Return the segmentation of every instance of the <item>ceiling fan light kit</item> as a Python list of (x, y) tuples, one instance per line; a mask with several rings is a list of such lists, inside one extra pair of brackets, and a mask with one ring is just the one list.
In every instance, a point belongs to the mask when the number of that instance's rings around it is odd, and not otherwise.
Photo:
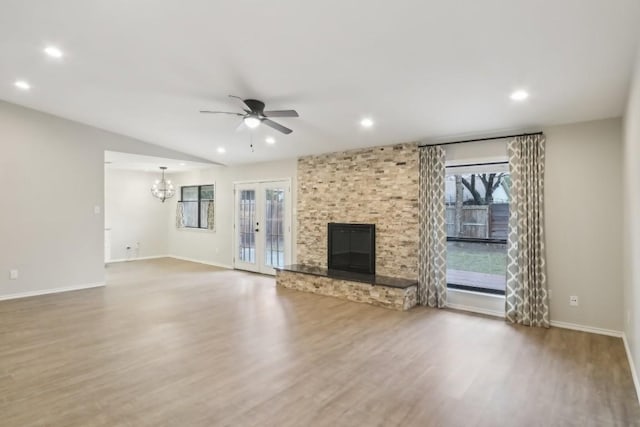
[(257, 127), (259, 126), (261, 121), (258, 117), (254, 116), (248, 116), (243, 119), (246, 126), (252, 129)]
[(211, 114), (229, 114), (243, 117), (243, 120), (246, 126), (252, 129), (257, 127), (262, 123), (285, 134), (291, 134), (292, 130), (270, 119), (273, 117), (299, 117), (298, 113), (294, 110), (282, 110), (266, 111), (264, 110), (265, 106), (264, 102), (253, 99), (242, 99), (233, 95), (229, 95), (230, 97), (240, 99), (247, 108), (243, 109), (245, 113), (219, 111), (201, 110), (200, 113)]

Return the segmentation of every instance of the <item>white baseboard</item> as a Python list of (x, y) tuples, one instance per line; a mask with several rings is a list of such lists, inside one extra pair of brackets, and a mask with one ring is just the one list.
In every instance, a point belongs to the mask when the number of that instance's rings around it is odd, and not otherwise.
[(94, 283), (66, 287), (46, 289), (42, 290), (19, 293), (4, 295), (0, 295), (0, 301), (30, 297), (42, 295), (73, 291), (105, 286), (105, 282), (100, 282)]
[(190, 262), (208, 265), (227, 269), (234, 269), (234, 267), (232, 266), (219, 263), (216, 263), (208, 261), (199, 260), (191, 258), (184, 257), (173, 255), (168, 255), (167, 257)]
[(631, 352), (626, 335), (626, 333), (623, 333), (622, 337), (625, 349), (629, 363), (633, 381), (635, 388), (639, 404), (640, 402), (640, 383), (635, 366)]
[(612, 330), (595, 327), (576, 324), (567, 322), (557, 321), (552, 321), (550, 321), (550, 326), (561, 328), (592, 333), (597, 334), (611, 336), (621, 338), (623, 337), (623, 332), (621, 331)]
[(156, 256), (151, 256), (141, 257), (122, 259), (114, 259), (106, 261), (104, 262), (107, 264), (115, 263), (132, 261), (147, 260), (163, 258), (171, 257), (168, 255), (158, 255)]
[(174, 255), (160, 255), (156, 256), (140, 257), (135, 258), (123, 259), (118, 259), (106, 261), (107, 264), (123, 262), (146, 260), (165, 258), (171, 258), (191, 262), (213, 266), (218, 267), (229, 269), (233, 269), (233, 266), (201, 260), (185, 257)]
[[(595, 327), (576, 324), (567, 322), (555, 321), (551, 320), (550, 324), (551, 326), (560, 328), (580, 331), (597, 334), (623, 338), (624, 333), (620, 331), (606, 329)], [(497, 317), (504, 318), (506, 314), (502, 311), (497, 311), (478, 307), (459, 304), (447, 303), (447, 307), (452, 309), (472, 312)]]
[(498, 311), (480, 308), (478, 307), (464, 305), (458, 304), (447, 303), (446, 307), (452, 309), (472, 312), (502, 318), (506, 317), (504, 311)]

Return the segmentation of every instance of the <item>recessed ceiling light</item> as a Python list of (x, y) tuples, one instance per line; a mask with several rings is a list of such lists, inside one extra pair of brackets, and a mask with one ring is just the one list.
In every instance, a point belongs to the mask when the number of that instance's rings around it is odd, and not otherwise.
[(44, 49), (44, 52), (49, 56), (55, 58), (60, 58), (63, 56), (63, 52), (58, 48), (54, 46), (49, 46)]
[(19, 80), (14, 83), (14, 85), (18, 88), (24, 90), (29, 90), (31, 87), (29, 83), (23, 80)]
[(217, 152), (221, 154), (224, 154), (226, 151), (224, 147), (218, 147)]
[(374, 123), (372, 119), (370, 118), (363, 118), (360, 122), (361, 126), (367, 128), (368, 128), (372, 127)]
[(187, 165), (185, 164), (187, 163), (181, 163), (178, 165), (183, 166)]
[(511, 99), (517, 101), (522, 101), (528, 98), (529, 94), (526, 91), (522, 90), (518, 90), (514, 92), (510, 95), (510, 97)]
[(275, 138), (272, 137), (268, 137), (265, 139), (266, 143), (270, 144), (274, 144), (276, 141), (275, 142)]

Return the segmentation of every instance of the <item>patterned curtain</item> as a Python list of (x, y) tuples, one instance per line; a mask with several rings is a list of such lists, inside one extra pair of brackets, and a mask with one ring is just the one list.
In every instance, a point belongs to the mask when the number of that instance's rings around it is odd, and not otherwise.
[(545, 137), (541, 135), (530, 135), (516, 138), (508, 144), (508, 151), (510, 171), (512, 181), (508, 241), (508, 259), (506, 293), (506, 317), (509, 322), (539, 327), (549, 327), (549, 313), (544, 235), (544, 207), (543, 203), (544, 185)]
[(446, 305), (447, 286), (446, 281), (446, 248), (445, 199), (445, 149), (439, 146), (428, 146), (420, 149), (419, 209), (419, 237), (418, 300), (419, 304), (442, 308)]
[(182, 228), (185, 226), (184, 221), (184, 209), (182, 201), (177, 203), (176, 220), (176, 227), (178, 228)]
[(207, 211), (207, 229), (210, 230), (214, 231), (215, 229), (215, 204), (213, 200), (208, 202)]

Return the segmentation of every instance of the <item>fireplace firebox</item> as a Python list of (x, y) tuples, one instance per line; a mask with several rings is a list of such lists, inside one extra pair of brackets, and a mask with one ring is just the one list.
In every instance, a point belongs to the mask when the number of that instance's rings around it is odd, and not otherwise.
[(375, 275), (375, 224), (328, 223), (328, 261), (327, 266), (329, 270), (338, 270)]

